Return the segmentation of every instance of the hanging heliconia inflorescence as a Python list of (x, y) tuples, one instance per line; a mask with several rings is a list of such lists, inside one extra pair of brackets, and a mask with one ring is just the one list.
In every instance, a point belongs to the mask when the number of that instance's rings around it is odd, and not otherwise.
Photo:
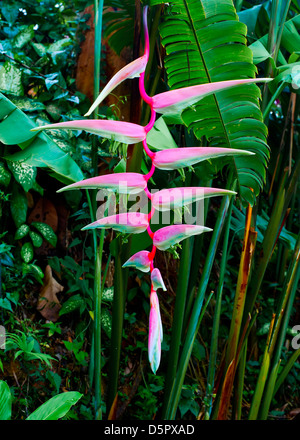
[(109, 120), (77, 120), (37, 127), (32, 130), (55, 129), (68, 129), (81, 130), (124, 143), (129, 144), (142, 142), (146, 155), (150, 158), (152, 165), (150, 171), (145, 175), (138, 173), (120, 173), (98, 176), (63, 187), (60, 191), (76, 189), (95, 189), (104, 188), (122, 193), (136, 193), (143, 190), (151, 202), (151, 209), (149, 214), (134, 212), (123, 213), (109, 216), (96, 221), (82, 229), (103, 228), (109, 228), (126, 233), (141, 233), (147, 231), (153, 242), (152, 251), (145, 250), (135, 253), (122, 267), (133, 267), (145, 272), (150, 272), (151, 276), (150, 309), (149, 322), (148, 355), (152, 370), (155, 374), (160, 363), (163, 332), (157, 290), (160, 288), (167, 291), (159, 269), (154, 267), (154, 260), (156, 249), (165, 250), (178, 243), (183, 239), (212, 230), (204, 226), (183, 224), (166, 226), (153, 233), (150, 226), (150, 222), (155, 210), (162, 211), (185, 206), (190, 203), (208, 197), (220, 195), (234, 195), (233, 191), (222, 189), (189, 187), (167, 189), (151, 194), (147, 186), (156, 168), (163, 170), (172, 170), (193, 165), (201, 161), (225, 156), (240, 155), (252, 155), (252, 152), (238, 149), (202, 147), (165, 149), (154, 153), (148, 147), (146, 137), (154, 125), (157, 113), (164, 114), (180, 114), (183, 109), (216, 92), (232, 87), (247, 83), (271, 80), (267, 78), (232, 80), (198, 85), (165, 92), (151, 97), (147, 95), (144, 85), (145, 71), (149, 57), (149, 36), (147, 24), (147, 14), (148, 6), (143, 9), (143, 18), (145, 38), (145, 46), (144, 55), (121, 69), (108, 83), (102, 91), (85, 116), (89, 116), (113, 89), (126, 79), (139, 77), (139, 88), (142, 99), (150, 106), (151, 112), (150, 122), (144, 127), (136, 124), (126, 122)]

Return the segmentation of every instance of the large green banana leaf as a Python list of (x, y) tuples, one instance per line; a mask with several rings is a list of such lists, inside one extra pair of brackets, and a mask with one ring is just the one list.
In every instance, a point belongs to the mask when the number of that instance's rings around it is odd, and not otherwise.
[[(160, 32), (166, 51), (165, 65), (168, 76), (168, 82), (171, 89), (205, 83), (219, 81), (255, 77), (256, 69), (252, 59), (252, 51), (246, 46), (246, 26), (239, 21), (231, 0), (173, 0), (166, 10)], [(208, 139), (211, 146), (244, 149), (254, 151), (256, 155), (247, 159), (241, 158), (233, 158), (231, 163), (235, 170), (238, 179), (240, 195), (245, 202), (253, 203), (265, 180), (267, 161), (269, 157), (269, 149), (266, 141), (267, 129), (264, 124), (259, 105), (260, 93), (258, 86), (251, 84), (230, 89), (204, 99), (195, 105), (185, 110), (181, 115), (184, 122), (188, 128), (193, 130), (198, 140), (204, 136)], [(154, 0), (152, 4), (160, 1)]]
[(29, 130), (36, 126), (33, 121), (21, 110), (16, 107), (10, 100), (0, 93), (0, 142), (6, 145), (18, 145), (22, 150), (5, 158), (8, 160), (21, 162), (34, 167), (45, 167), (49, 168), (52, 175), (64, 183), (74, 182), (83, 179), (83, 175), (81, 170), (74, 160), (66, 153), (57, 146), (55, 142), (50, 139), (46, 134), (42, 133), (37, 134)]

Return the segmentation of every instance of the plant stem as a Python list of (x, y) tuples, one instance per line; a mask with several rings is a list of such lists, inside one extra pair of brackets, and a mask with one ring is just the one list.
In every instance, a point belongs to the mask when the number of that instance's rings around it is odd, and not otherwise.
[[(175, 379), (173, 387), (169, 397), (168, 404), (164, 415), (164, 419), (171, 420), (175, 418), (177, 408), (186, 372), (200, 323), (200, 316), (205, 293), (208, 284), (211, 271), (219, 240), (225, 220), (229, 204), (229, 196), (224, 196), (221, 204), (215, 226), (213, 231), (211, 240), (200, 283), (198, 292), (196, 297), (185, 340), (178, 366), (178, 370)], [(232, 178), (229, 178), (229, 187), (232, 187)]]
[[(102, 294), (101, 281), (102, 259), (103, 246), (104, 242), (105, 231), (104, 228), (101, 232), (99, 246), (97, 249), (97, 239), (94, 234), (94, 245), (97, 251), (95, 267), (94, 296), (94, 363), (95, 385), (95, 416), (96, 420), (100, 420), (102, 417), (101, 400), (101, 300)], [(103, 4), (105, 0), (94, 0), (94, 13), (95, 29), (94, 52), (94, 100), (98, 97), (100, 88), (100, 71), (101, 49), (102, 19)], [(94, 177), (98, 175), (98, 147), (96, 135), (94, 136), (92, 146), (92, 164)], [(89, 204), (91, 207), (93, 213), (96, 212), (96, 197)], [(94, 118), (98, 119), (98, 106), (94, 112)]]
[(112, 314), (112, 329), (110, 353), (109, 366), (109, 381), (108, 386), (107, 409), (107, 414), (108, 414), (113, 403), (117, 393), (119, 373), (121, 346), (123, 327), (124, 312), (125, 308), (126, 292), (123, 282), (121, 255), (120, 248), (121, 250), (121, 238), (117, 238), (117, 252), (115, 255), (115, 266), (114, 289), (114, 294)]
[(95, 408), (96, 420), (102, 420), (101, 400), (102, 402), (101, 395), (101, 303), (102, 295), (101, 280), (102, 258), (104, 236), (105, 235), (101, 234), (100, 241), (97, 253), (97, 257), (95, 271), (95, 287), (94, 310), (94, 343), (95, 385)]
[(209, 362), (207, 377), (207, 386), (205, 400), (205, 418), (207, 421), (210, 417), (212, 406), (212, 399), (214, 384), (215, 371), (218, 348), (218, 338), (220, 318), (221, 313), (222, 297), (223, 288), (226, 269), (226, 265), (228, 257), (228, 245), (230, 225), (234, 199), (232, 196), (230, 203), (228, 211), (225, 229), (224, 234), (221, 263), (220, 270), (220, 275), (216, 299), (214, 314), (212, 333)]
[(169, 355), (168, 358), (168, 367), (167, 371), (164, 395), (163, 413), (165, 411), (171, 389), (175, 378), (181, 342), (182, 336), (183, 321), (189, 277), (190, 270), (190, 262), (193, 248), (191, 244), (191, 239), (187, 239), (183, 244), (181, 255), (178, 281), (176, 293), (176, 300), (172, 328), (172, 332)]

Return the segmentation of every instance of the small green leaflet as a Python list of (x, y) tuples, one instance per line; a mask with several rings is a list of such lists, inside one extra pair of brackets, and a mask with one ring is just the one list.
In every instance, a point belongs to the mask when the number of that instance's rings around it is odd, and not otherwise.
[(31, 225), (37, 229), (39, 233), (43, 236), (44, 239), (54, 247), (56, 247), (57, 239), (57, 237), (52, 228), (48, 224), (40, 222), (32, 222)]

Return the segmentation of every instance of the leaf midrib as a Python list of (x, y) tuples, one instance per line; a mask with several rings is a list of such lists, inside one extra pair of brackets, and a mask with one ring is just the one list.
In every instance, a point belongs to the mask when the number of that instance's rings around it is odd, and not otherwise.
[[(208, 79), (211, 84), (213, 82), (212, 81), (208, 70), (206, 64), (201, 48), (200, 44), (198, 40), (192, 17), (190, 13), (188, 5), (186, 0), (183, 0), (184, 6), (191, 25), (192, 30), (198, 51), (203, 64), (204, 69)], [(215, 94), (213, 94), (214, 101), (216, 105), (219, 116), (223, 129), (228, 147), (231, 145), (227, 130), (223, 120), (222, 115), (217, 98)], [(238, 172), (236, 164), (234, 158), (232, 158), (232, 161), (234, 165), (235, 171), (235, 175), (238, 176)], [(205, 15), (205, 13), (204, 6), (203, 7), (203, 11)], [(238, 185), (239, 183), (239, 178), (238, 180)]]

